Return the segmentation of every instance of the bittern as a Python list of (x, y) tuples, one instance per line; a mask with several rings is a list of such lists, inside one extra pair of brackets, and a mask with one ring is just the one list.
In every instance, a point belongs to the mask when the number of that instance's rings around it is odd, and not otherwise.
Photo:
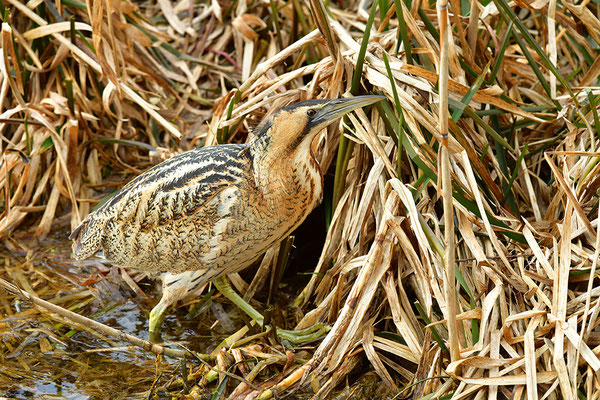
[[(323, 176), (311, 149), (313, 140), (319, 132), (349, 112), (381, 100), (383, 96), (361, 96), (348, 98), (301, 101), (282, 108), (261, 124), (253, 139), (245, 144), (227, 144), (204, 147), (185, 152), (156, 165), (132, 180), (103, 205), (88, 215), (72, 233), (74, 259), (86, 259), (102, 249), (106, 258), (114, 264), (153, 274), (169, 273), (166, 283), (176, 281), (170, 285), (163, 285), (163, 301), (151, 312), (150, 326), (153, 331), (159, 329), (167, 305), (212, 279), (219, 291), (261, 325), (263, 317), (231, 289), (224, 275), (240, 271), (249, 266), (268, 249), (294, 231), (321, 201), (323, 192)], [(302, 341), (301, 332), (277, 330), (279, 336), (295, 342)]]

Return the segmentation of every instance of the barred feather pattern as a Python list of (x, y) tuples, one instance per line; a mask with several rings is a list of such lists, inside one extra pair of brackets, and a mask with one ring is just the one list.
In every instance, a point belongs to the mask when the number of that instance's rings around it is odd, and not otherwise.
[(287, 160), (280, 154), (269, 159), (261, 156), (271, 153), (263, 150), (270, 145), (266, 138), (258, 138), (247, 144), (209, 146), (182, 153), (150, 169), (131, 181), (106, 203), (90, 214), (72, 234), (74, 257), (81, 260), (103, 249), (106, 258), (116, 264), (154, 274), (165, 272), (175, 274), (191, 270), (199, 270), (198, 285), (222, 275), (236, 272), (248, 266), (270, 247), (294, 230), (321, 200), (322, 178), (314, 159), (307, 160), (306, 156)]

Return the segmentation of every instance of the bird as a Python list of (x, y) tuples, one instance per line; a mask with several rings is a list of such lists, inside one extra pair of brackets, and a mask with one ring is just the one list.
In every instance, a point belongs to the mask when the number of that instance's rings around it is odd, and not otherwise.
[[(102, 205), (88, 215), (71, 233), (73, 259), (82, 260), (100, 252), (113, 264), (154, 275), (163, 274), (163, 297), (150, 314), (150, 331), (159, 331), (167, 306), (210, 281), (226, 297), (259, 324), (263, 323), (262, 315), (240, 297), (229, 285), (225, 276), (242, 270), (253, 264), (264, 252), (294, 231), (321, 201), (323, 194), (323, 175), (312, 151), (312, 142), (320, 132), (349, 112), (378, 102), (386, 97), (374, 95), (330, 99), (313, 99), (294, 103), (280, 109), (261, 122), (251, 140), (242, 144), (221, 144), (193, 149), (167, 159), (134, 178)], [(306, 332), (276, 330), (278, 337), (298, 343), (302, 341)]]
[(154, 306), (150, 313), (149, 322), (149, 331), (152, 337), (159, 337), (164, 319), (166, 311), (168, 307), (178, 302), (196, 298), (200, 295), (203, 288), (205, 287), (206, 281), (202, 279), (203, 273), (202, 269), (174, 274), (167, 272), (161, 274), (160, 277), (162, 284), (161, 292), (162, 292), (160, 301)]

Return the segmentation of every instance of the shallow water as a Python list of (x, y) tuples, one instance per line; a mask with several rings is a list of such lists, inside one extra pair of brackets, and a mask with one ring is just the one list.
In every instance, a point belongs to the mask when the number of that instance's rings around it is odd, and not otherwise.
[[(179, 360), (171, 358), (159, 359), (154, 355), (132, 347), (127, 343), (93, 332), (17, 299), (0, 287), (0, 397), (38, 399), (90, 399), (94, 398), (129, 399), (145, 398), (151, 388), (163, 388), (152, 392), (167, 394), (172, 386), (175, 395), (181, 392), (181, 385), (171, 383), (181, 376)], [(115, 271), (97, 261), (79, 263), (69, 259), (70, 249), (66, 232), (59, 232), (40, 244), (26, 236), (9, 240), (0, 251), (0, 277), (34, 292), (37, 296), (122, 331), (148, 340), (147, 314), (159, 297), (156, 284), (147, 278), (133, 277), (148, 298), (137, 296)], [(212, 351), (223, 338), (232, 333), (223, 329), (209, 310), (194, 318), (187, 317), (184, 306), (176, 312), (171, 308), (163, 326), (163, 340), (181, 342), (187, 347), (203, 353)]]
[[(94, 333), (18, 300), (0, 287), (0, 397), (42, 399), (144, 399), (151, 393), (153, 399), (180, 398), (186, 391), (181, 381), (182, 371), (179, 359), (159, 357), (132, 347), (126, 343)], [(151, 279), (130, 274), (146, 297), (140, 296), (123, 281), (116, 269), (97, 260), (76, 261), (69, 258), (71, 251), (68, 231), (64, 229), (52, 233), (45, 241), (39, 242), (29, 235), (7, 240), (0, 248), (0, 277), (27, 289), (30, 285), (36, 295), (48, 301), (56, 299), (58, 305), (125, 332), (147, 340), (147, 315), (160, 298), (159, 284)], [(194, 304), (168, 310), (163, 327), (163, 340), (173, 348), (178, 348), (175, 342), (200, 353), (210, 353), (227, 337), (245, 325), (236, 308), (227, 301), (212, 301), (205, 295)], [(318, 260), (326, 230), (314, 228), (324, 224), (323, 206), (319, 206), (294, 234), (296, 238), (278, 295), (278, 310), (284, 309), (303, 288)], [(263, 378), (267, 380), (282, 370), (283, 365), (274, 365), (265, 370)], [(196, 392), (210, 398), (217, 385), (214, 381)], [(203, 365), (195, 360), (187, 360), (188, 369), (193, 373)], [(299, 359), (311, 358), (307, 352), (296, 351)], [(243, 274), (249, 281), (255, 275), (251, 268)], [(230, 378), (228, 393), (240, 382)], [(309, 398), (311, 393), (303, 395), (296, 391), (294, 399)], [(245, 363), (248, 371), (256, 364), (254, 360)], [(269, 353), (269, 346), (260, 345), (260, 352)], [(190, 381), (197, 384), (199, 377), (193, 376)], [(263, 294), (260, 300), (266, 302), (267, 295)], [(285, 350), (277, 346), (276, 353)]]

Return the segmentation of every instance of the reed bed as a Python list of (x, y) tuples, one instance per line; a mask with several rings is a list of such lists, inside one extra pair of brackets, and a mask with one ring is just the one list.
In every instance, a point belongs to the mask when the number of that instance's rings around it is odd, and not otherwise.
[[(470, 398), (593, 399), (600, 397), (600, 356), (598, 264), (599, 254), (600, 123), (599, 112), (600, 8), (590, 1), (419, 1), (192, 1), (35, 1), (3, 0), (0, 69), (0, 235), (11, 250), (65, 227), (73, 228), (96, 205), (138, 173), (172, 155), (198, 146), (246, 141), (259, 121), (280, 107), (299, 100), (379, 93), (388, 99), (351, 115), (313, 144), (329, 186), (325, 199), (327, 235), (310, 280), (292, 304), (297, 313), (289, 325), (303, 328), (325, 321), (332, 329), (312, 347), (286, 350), (261, 334), (251, 338), (243, 329), (233, 341), (225, 342), (189, 375), (169, 383), (173, 393), (193, 382), (191, 393), (245, 399), (279, 397), (301, 392), (317, 399), (357, 395), (359, 376), (370, 371), (381, 398)], [(253, 283), (233, 276), (235, 286), (255, 289), (290, 246), (268, 252)], [(30, 272), (2, 272), (29, 292), (44, 297), (42, 274), (30, 285)], [(0, 296), (6, 315), (28, 317), (11, 309), (12, 293)], [(122, 275), (135, 292), (142, 277)], [(283, 274), (282, 283), (295, 277)]]

